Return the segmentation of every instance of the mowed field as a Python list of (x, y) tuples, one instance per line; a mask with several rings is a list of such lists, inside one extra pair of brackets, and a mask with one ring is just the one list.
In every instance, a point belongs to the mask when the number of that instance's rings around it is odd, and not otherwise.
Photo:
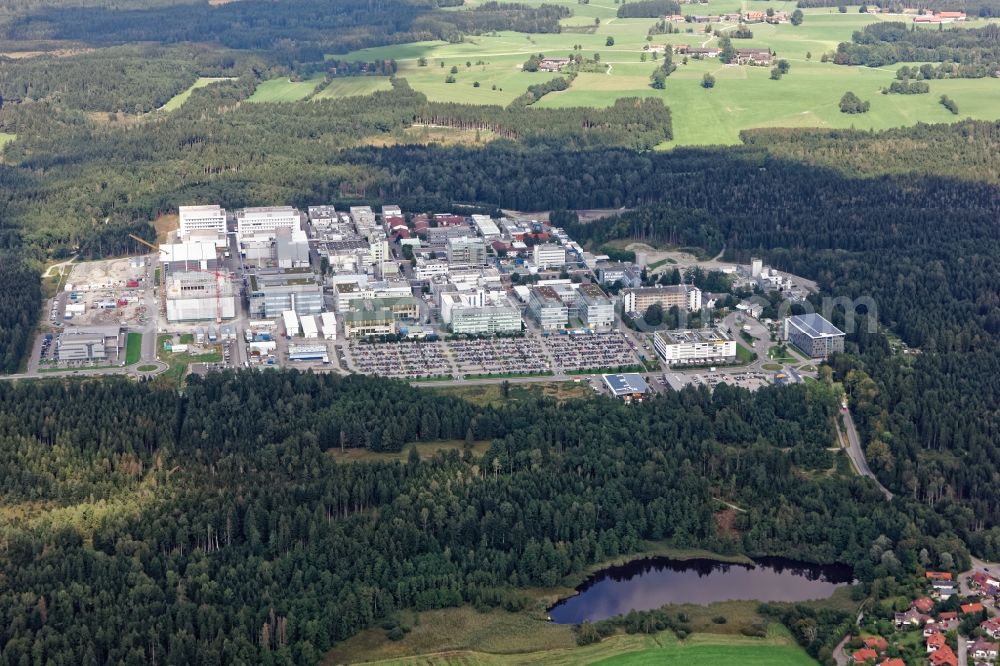
[[(878, 69), (840, 66), (821, 62), (820, 57), (869, 23), (895, 19), (861, 14), (854, 5), (843, 15), (834, 8), (806, 9), (802, 26), (753, 24), (754, 39), (733, 41), (736, 47), (768, 47), (792, 64), (790, 72), (777, 82), (770, 79), (770, 67), (727, 66), (714, 59), (687, 61), (675, 56), (676, 71), (668, 78), (665, 91), (649, 87), (649, 76), (660, 62), (641, 58), (647, 44), (717, 45), (719, 41), (699, 24), (676, 24), (682, 32), (645, 39), (654, 19), (617, 19), (613, 3), (579, 5), (568, 0), (558, 0), (573, 11), (560, 34), (531, 34), (507, 32), (467, 37), (463, 43), (423, 42), (361, 50), (340, 57), (361, 60), (396, 58), (400, 76), (433, 101), (506, 105), (532, 85), (549, 80), (556, 74), (520, 72), (520, 66), (533, 52), (559, 57), (579, 52), (589, 57), (599, 53), (601, 62), (610, 66), (605, 73), (581, 73), (567, 91), (549, 94), (535, 105), (542, 109), (573, 106), (604, 107), (625, 96), (659, 97), (672, 109), (675, 140), (662, 146), (738, 143), (740, 130), (761, 127), (803, 127), (881, 129), (925, 122), (951, 122), (968, 117), (991, 120), (1000, 118), (1000, 83), (995, 79), (963, 79), (931, 81), (929, 95), (882, 95), (880, 90), (893, 82), (898, 65)], [(683, 5), (683, 12), (716, 14), (748, 8), (793, 12), (794, 1), (748, 2), (721, 0), (704, 5)], [(870, 112), (852, 115), (839, 112), (838, 100), (848, 90), (871, 102)], [(956, 117), (937, 102), (943, 93), (955, 100), (961, 113)], [(708, 91), (700, 85), (705, 72), (716, 76), (716, 86)], [(454, 83), (445, 83), (453, 65), (459, 69)], [(983, 21), (969, 21), (967, 27), (984, 25)], [(608, 36), (614, 38), (614, 46), (605, 46)], [(426, 58), (427, 66), (419, 66), (419, 58)], [(540, 4), (543, 0), (527, 0), (529, 4)]]
[(205, 87), (213, 83), (221, 81), (231, 80), (225, 77), (200, 77), (189, 88), (173, 97), (165, 104), (159, 110), (169, 112), (180, 108), (190, 97), (194, 90)]
[(274, 79), (260, 83), (247, 101), (252, 102), (295, 102), (303, 99), (315, 91), (316, 87), (323, 82), (324, 77), (320, 74), (304, 81), (293, 81), (287, 78)]
[(15, 140), (17, 135), (10, 133), (0, 132), (0, 149), (6, 144)]
[[(528, 619), (525, 615), (496, 611), (481, 613), (464, 608), (423, 612), (419, 622), (403, 640), (396, 643), (386, 641), (383, 630), (370, 630), (350, 639), (327, 655), (324, 664), (369, 663), (385, 666), (516, 666), (542, 664), (556, 666), (594, 665), (635, 666), (674, 664), (689, 666), (717, 666), (721, 664), (739, 664), (743, 666), (815, 666), (816, 662), (795, 642), (783, 626), (771, 622), (765, 639), (729, 634), (695, 633), (681, 642), (670, 631), (656, 634), (614, 635), (594, 645), (577, 647), (571, 627)], [(406, 646), (426, 646), (427, 652), (408, 655), (398, 654), (407, 650)]]

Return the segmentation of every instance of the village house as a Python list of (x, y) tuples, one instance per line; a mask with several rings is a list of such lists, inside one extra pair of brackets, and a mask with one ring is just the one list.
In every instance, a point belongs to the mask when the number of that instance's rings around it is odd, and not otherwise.
[(958, 666), (958, 658), (949, 645), (944, 645), (929, 654), (929, 661), (932, 666)]
[(853, 663), (858, 664), (864, 664), (868, 661), (877, 659), (878, 655), (875, 651), (869, 648), (863, 648), (855, 651), (850, 658)]
[(888, 658), (880, 662), (878, 666), (906, 666), (904, 659), (898, 658)]
[(748, 23), (759, 23), (764, 21), (766, 17), (766, 13), (763, 11), (755, 11), (748, 11), (743, 15), (744, 19)]
[(951, 572), (945, 572), (927, 571), (925, 574), (926, 578), (932, 580), (951, 581), (953, 578)]
[(943, 648), (947, 647), (946, 637), (942, 634), (936, 633), (927, 638), (926, 643), (926, 652), (929, 654), (937, 651)]
[(911, 603), (911, 608), (913, 608), (924, 614), (928, 614), (933, 610), (934, 604), (933, 600), (927, 597), (922, 597), (915, 600)]
[(984, 610), (983, 604), (978, 602), (973, 603), (965, 604), (960, 606), (961, 613), (965, 615), (980, 613)]
[(1000, 618), (995, 617), (986, 620), (980, 624), (980, 628), (993, 639), (1000, 639)]
[(888, 648), (888, 642), (883, 636), (872, 636), (864, 639), (864, 644), (866, 647), (874, 650), (881, 654), (885, 652)]
[(921, 613), (915, 609), (912, 608), (902, 613), (898, 612), (894, 614), (894, 620), (897, 628), (904, 626), (902, 625), (921, 626), (930, 618), (926, 615)]
[(558, 72), (571, 63), (570, 58), (545, 58), (538, 63), (538, 71), (547, 72)]
[(769, 48), (741, 48), (735, 50), (735, 63), (742, 65), (769, 65), (772, 60), (772, 54)]
[(995, 662), (998, 656), (998, 644), (982, 638), (978, 638), (967, 646), (968, 653), (970, 657), (977, 662), (982, 661), (990, 663)]
[(766, 17), (765, 21), (769, 24), (776, 25), (778, 24), (789, 23), (789, 15), (783, 11), (779, 11), (781, 12), (776, 12), (772, 15)]

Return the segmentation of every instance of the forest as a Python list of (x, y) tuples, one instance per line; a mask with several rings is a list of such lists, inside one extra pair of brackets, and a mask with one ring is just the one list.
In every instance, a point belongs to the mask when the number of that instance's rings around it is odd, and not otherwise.
[(981, 28), (953, 28), (946, 30), (919, 29), (902, 22), (878, 22), (865, 26), (863, 31), (854, 31), (851, 43), (843, 42), (839, 44), (833, 60), (837, 64), (879, 67), (899, 62), (952, 62), (966, 67), (958, 67), (951, 72), (951, 76), (975, 78), (1000, 75), (1000, 26), (991, 23)]
[(635, 0), (627, 3), (624, 3), (618, 7), (616, 14), (617, 18), (659, 18), (666, 15), (674, 15), (680, 13), (680, 5), (674, 0)]
[(32, 58), (12, 59), (0, 56), (0, 107), (6, 104), (43, 101), (62, 107), (84, 111), (147, 113), (160, 107), (177, 94), (188, 88), (199, 77), (237, 77), (266, 71), (266, 64), (259, 58), (232, 51), (186, 45), (173, 48), (129, 46), (108, 48), (67, 57), (44, 55)]
[[(592, 563), (635, 550), (646, 538), (731, 553), (776, 554), (852, 565), (861, 581), (885, 580), (887, 594), (897, 571), (914, 566), (922, 548), (936, 565), (943, 557), (968, 562), (954, 525), (921, 505), (888, 504), (873, 486), (852, 475), (808, 474), (829, 467), (836, 394), (827, 383), (768, 388), (755, 393), (726, 386), (665, 394), (641, 406), (599, 398), (561, 406), (549, 400), (486, 408), (382, 379), (289, 372), (216, 374), (190, 380), (183, 395), (148, 384), (113, 379), (0, 384), (0, 492), (6, 505), (25, 509), (1, 519), (0, 573), (6, 582), (0, 594), (0, 660), (14, 664), (32, 656), (57, 664), (137, 663), (313, 664), (334, 644), (406, 607), (418, 610), (468, 604), (514, 610), (525, 607), (524, 586), (553, 586)], [(483, 456), (455, 451), (422, 458), (412, 450), (406, 462), (336, 463), (336, 451), (348, 447), (394, 449), (441, 438), (491, 441)], [(720, 496), (747, 509), (737, 517), (737, 533), (718, 533), (714, 516)], [(877, 538), (891, 554), (869, 548)]]
[(486, 2), (468, 11), (442, 11), (438, 8), (457, 3), (431, 0), (376, 0), (362, 4), (348, 0), (291, 0), (282, 3), (282, 12), (274, 12), (274, 4), (266, 0), (243, 0), (218, 6), (206, 3), (164, 5), (127, 11), (87, 6), (44, 8), (0, 22), (0, 41), (67, 40), (94, 46), (106, 46), (141, 43), (172, 44), (187, 42), (218, 44), (229, 48), (265, 52), (286, 63), (321, 61), (326, 53), (344, 53), (366, 47), (438, 39), (461, 42), (463, 35), (498, 30), (516, 30), (526, 32), (559, 32), (559, 19), (570, 14), (565, 6)]

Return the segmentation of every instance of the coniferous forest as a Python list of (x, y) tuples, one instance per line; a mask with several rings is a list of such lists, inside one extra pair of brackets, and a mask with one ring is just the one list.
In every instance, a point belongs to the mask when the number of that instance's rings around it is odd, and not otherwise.
[[(0, 47), (72, 43), (70, 51), (21, 59), (0, 57), (0, 133), (15, 135), (0, 158), (0, 371), (17, 372), (32, 342), (42, 301), (41, 268), (75, 254), (85, 260), (139, 251), (129, 234), (154, 239), (152, 220), (190, 202), (218, 202), (231, 209), (254, 205), (396, 204), (411, 212), (455, 209), (546, 211), (588, 250), (625, 240), (700, 250), (742, 263), (752, 256), (817, 281), (821, 297), (857, 299), (860, 322), (814, 383), (747, 390), (688, 388), (633, 406), (601, 398), (560, 403), (541, 397), (487, 407), (388, 380), (288, 372), (211, 374), (176, 387), (118, 378), (0, 382), (0, 664), (315, 664), (334, 645), (393, 616), (394, 611), (464, 606), (520, 610), (529, 605), (526, 588), (553, 587), (652, 541), (728, 554), (775, 555), (853, 566), (861, 595), (890, 600), (918, 565), (965, 570), (970, 556), (1000, 558), (1000, 290), (1000, 123), (971, 121), (882, 131), (766, 129), (743, 132), (741, 146), (660, 149), (673, 138), (670, 109), (657, 99), (626, 98), (604, 108), (538, 108), (537, 101), (568, 86), (563, 77), (537, 84), (507, 107), (436, 103), (394, 76), (391, 89), (366, 96), (264, 105), (247, 101), (265, 79), (395, 74), (395, 61), (348, 61), (335, 56), (363, 47), (436, 39), (454, 42), (491, 31), (558, 32), (567, 7), (487, 2), (457, 13), (454, 0), (288, 0), (246, 0), (219, 6), (174, 0), (13, 0), (0, 9)], [(837, 63), (870, 65), (912, 61), (900, 77), (907, 88), (930, 79), (996, 75), (996, 27), (918, 32), (890, 22), (871, 25), (837, 50)], [(840, 387), (848, 394), (869, 464), (896, 498), (888, 503), (874, 485), (847, 472), (834, 446)], [(813, 655), (828, 663), (839, 616), (803, 623), (800, 608), (773, 606), (765, 613), (786, 623)], [(469, 446), (430, 457), (413, 448), (404, 461), (345, 462), (344, 451), (409, 452), (414, 442), (457, 441)], [(410, 131), (422, 124), (458, 129), (477, 137), (464, 145), (427, 144)], [(201, 77), (224, 77), (167, 114), (156, 110)], [(621, 3), (621, 16), (676, 12), (673, 0)], [(985, 15), (995, 13), (988, 0), (953, 0), (947, 7)], [(718, 527), (719, 497), (740, 507), (730, 531)], [(611, 209), (615, 214), (582, 224), (578, 209)], [(850, 305), (832, 316), (840, 326), (855, 312)]]

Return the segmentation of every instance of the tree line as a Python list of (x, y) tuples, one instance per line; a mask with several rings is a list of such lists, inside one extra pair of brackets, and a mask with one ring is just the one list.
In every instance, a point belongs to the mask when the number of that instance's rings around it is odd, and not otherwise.
[(920, 29), (902, 22), (877, 22), (864, 27), (864, 31), (854, 31), (851, 42), (841, 42), (832, 60), (835, 64), (878, 67), (900, 62), (950, 62), (971, 67), (951, 70), (954, 76), (984, 72), (978, 75), (997, 76), (1000, 72), (1000, 26), (993, 24), (980, 28), (956, 28), (945, 30)]

